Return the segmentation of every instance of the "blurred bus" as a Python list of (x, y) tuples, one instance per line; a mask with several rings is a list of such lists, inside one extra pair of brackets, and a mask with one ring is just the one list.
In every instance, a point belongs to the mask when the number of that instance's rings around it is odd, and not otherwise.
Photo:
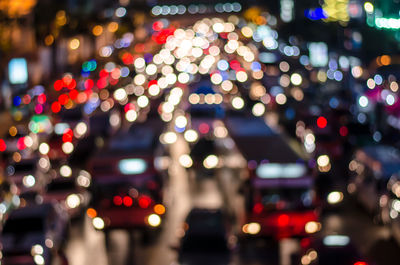
[(320, 228), (315, 203), (314, 178), (306, 163), (294, 150), (283, 137), (268, 126), (261, 118), (232, 118), (226, 120), (227, 128), (237, 147), (247, 161), (248, 165), (247, 169), (249, 178), (244, 186), (245, 205), (246, 211), (242, 230), (246, 235), (271, 236), (278, 239), (290, 237), (305, 236), (310, 233), (316, 233)]

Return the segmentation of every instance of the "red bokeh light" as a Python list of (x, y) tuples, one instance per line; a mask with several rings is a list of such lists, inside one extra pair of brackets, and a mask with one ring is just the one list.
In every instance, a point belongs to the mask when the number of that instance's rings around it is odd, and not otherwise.
[(128, 207), (132, 206), (133, 202), (132, 198), (128, 196), (125, 196), (123, 199), (123, 204), (127, 207)]
[(259, 214), (263, 211), (263, 207), (264, 208), (262, 203), (256, 203), (253, 208), (253, 212), (257, 214)]
[(127, 65), (135, 63), (134, 62), (134, 57), (129, 53), (127, 52), (123, 54), (122, 59), (123, 63)]
[(103, 78), (108, 76), (110, 74), (104, 69), (102, 69), (99, 74), (100, 77)]
[(158, 44), (162, 44), (166, 43), (167, 38), (172, 35), (174, 34), (175, 29), (173, 28), (167, 28), (153, 34), (152, 39), (154, 41)]
[(153, 85), (157, 85), (158, 83), (158, 81), (156, 80), (152, 80), (148, 82), (148, 87), (152, 86)]
[(308, 238), (303, 238), (302, 240), (301, 238), (300, 244), (303, 249), (308, 248), (310, 246), (311, 242), (312, 241)]
[(20, 150), (22, 150), (26, 148), (25, 141), (25, 137), (22, 137), (18, 139), (17, 144), (17, 148)]
[(46, 102), (47, 98), (45, 94), (43, 93), (39, 95), (38, 95), (37, 99), (38, 103), (43, 104)]
[(342, 126), (339, 131), (340, 135), (344, 137), (348, 135), (348, 128), (346, 126)]
[(162, 30), (164, 26), (162, 22), (161, 21), (157, 21), (153, 23), (152, 28), (154, 31), (158, 31)]
[(75, 100), (77, 97), (79, 92), (75, 89), (72, 89), (69, 94), (69, 97), (73, 100)]
[(27, 94), (23, 96), (22, 100), (23, 104), (27, 105), (31, 102), (31, 98), (30, 95)]
[(203, 134), (207, 134), (209, 132), (210, 128), (210, 126), (206, 123), (201, 123), (199, 126), (199, 132)]
[(145, 49), (145, 45), (143, 43), (140, 43), (136, 44), (134, 48), (136, 53), (143, 53)]
[(35, 105), (35, 111), (38, 115), (39, 114), (43, 112), (43, 105), (39, 104)]
[(285, 214), (283, 214), (279, 216), (277, 220), (278, 226), (287, 226), (289, 223), (289, 216)]
[(68, 104), (67, 103), (69, 100), (69, 96), (67, 94), (63, 94), (59, 96), (58, 99), (59, 103), (62, 105)]
[(327, 125), (327, 119), (325, 117), (321, 116), (317, 119), (317, 126), (322, 129), (323, 127), (324, 129)]
[(6, 150), (7, 146), (4, 140), (2, 139), (0, 139), (0, 152), (2, 152)]
[(54, 83), (54, 89), (57, 91), (61, 90), (63, 88), (64, 84), (65, 83), (61, 80), (56, 80)]
[(151, 198), (145, 195), (141, 195), (143, 196), (140, 196), (138, 203), (141, 208), (148, 208), (150, 206), (151, 202)]
[(61, 108), (61, 104), (57, 101), (55, 102), (53, 102), (51, 106), (51, 111), (52, 109), (53, 113), (57, 113), (60, 112)]
[(240, 70), (241, 68), (240, 62), (236, 60), (233, 60), (229, 62), (230, 67), (234, 70)]
[(107, 78), (100, 78), (97, 82), (96, 84), (99, 89), (103, 89), (104, 88), (108, 85)]
[(129, 111), (130, 110), (135, 110), (135, 105), (133, 103), (129, 103), (125, 105), (124, 108), (125, 113)]
[(72, 142), (73, 137), (73, 133), (72, 129), (68, 128), (64, 131), (63, 137), (62, 135), (62, 140), (64, 143), (67, 142)]
[(123, 201), (121, 197), (119, 196), (114, 196), (113, 199), (113, 203), (118, 206), (122, 205)]
[(70, 79), (72, 80), (68, 83), (67, 88), (70, 90), (76, 88), (76, 83), (75, 79)]
[(84, 84), (85, 89), (91, 89), (94, 85), (94, 81), (91, 79), (89, 79), (85, 81)]

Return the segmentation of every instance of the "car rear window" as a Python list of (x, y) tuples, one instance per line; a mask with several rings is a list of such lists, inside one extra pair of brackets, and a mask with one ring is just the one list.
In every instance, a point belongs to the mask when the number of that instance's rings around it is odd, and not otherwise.
[(41, 218), (22, 218), (14, 219), (10, 218), (5, 224), (5, 225), (2, 232), (4, 234), (23, 234), (31, 232), (40, 232), (44, 230), (44, 220)]

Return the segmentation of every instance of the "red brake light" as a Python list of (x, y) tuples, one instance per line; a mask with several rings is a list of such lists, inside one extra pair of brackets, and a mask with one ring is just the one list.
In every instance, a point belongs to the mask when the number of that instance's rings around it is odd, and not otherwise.
[(200, 133), (205, 134), (207, 134), (209, 132), (210, 128), (210, 126), (206, 123), (202, 123), (199, 125), (199, 129)]
[(327, 125), (327, 119), (325, 117), (321, 116), (317, 119), (317, 126), (320, 128), (325, 128)]
[(121, 197), (119, 196), (114, 196), (113, 201), (114, 204), (118, 206), (122, 205), (123, 201)]
[(253, 212), (257, 214), (260, 214), (263, 210), (264, 207), (262, 203), (256, 203), (253, 208)]
[(141, 208), (148, 208), (150, 206), (151, 202), (151, 198), (145, 195), (143, 195), (139, 197), (139, 199), (138, 203)]
[(355, 265), (369, 265), (365, 262), (357, 262), (355, 263), (353, 264)]
[(6, 150), (7, 146), (4, 140), (2, 139), (0, 139), (0, 151), (2, 152)]
[(149, 182), (148, 180), (147, 187), (148, 189), (153, 190), (157, 189), (158, 186), (156, 182), (152, 180), (150, 180)]
[(61, 104), (57, 101), (55, 102), (53, 102), (51, 106), (52, 111), (55, 113), (56, 113), (60, 112), (61, 108)]
[(339, 131), (340, 135), (344, 137), (348, 135), (348, 128), (346, 126), (342, 126)]
[(68, 128), (67, 129), (66, 128), (62, 137), (62, 141), (65, 142), (72, 142), (73, 138), (73, 133), (72, 129)]
[(289, 223), (289, 216), (285, 214), (283, 214), (279, 216), (277, 220), (278, 224), (278, 226), (287, 226)]
[(127, 207), (128, 207), (132, 206), (133, 202), (132, 198), (128, 196), (125, 196), (123, 199), (123, 204)]
[(24, 143), (25, 137), (22, 137), (18, 139), (17, 144), (17, 148), (20, 150), (22, 150), (26, 148), (25, 141)]
[(308, 238), (303, 238), (302, 240), (301, 238), (300, 244), (303, 249), (305, 249), (309, 247), (311, 243), (311, 240)]

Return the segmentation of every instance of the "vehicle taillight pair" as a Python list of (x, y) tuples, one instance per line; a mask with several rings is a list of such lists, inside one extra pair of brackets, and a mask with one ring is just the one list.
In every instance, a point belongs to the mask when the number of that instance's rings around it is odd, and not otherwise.
[(121, 206), (122, 204), (127, 207), (129, 207), (133, 205), (133, 199), (131, 197), (127, 196), (122, 197), (120, 196), (114, 196), (113, 201), (114, 204), (118, 206)]

